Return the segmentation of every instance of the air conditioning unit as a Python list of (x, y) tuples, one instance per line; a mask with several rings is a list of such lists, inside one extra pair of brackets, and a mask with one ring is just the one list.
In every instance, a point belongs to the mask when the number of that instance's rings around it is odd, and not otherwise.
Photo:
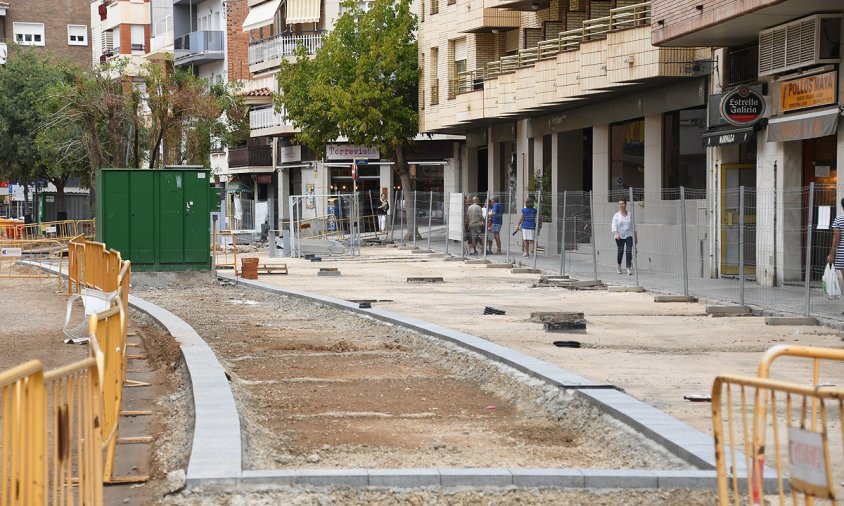
[(809, 66), (840, 62), (841, 14), (817, 14), (761, 31), (759, 35), (759, 76), (769, 76)]

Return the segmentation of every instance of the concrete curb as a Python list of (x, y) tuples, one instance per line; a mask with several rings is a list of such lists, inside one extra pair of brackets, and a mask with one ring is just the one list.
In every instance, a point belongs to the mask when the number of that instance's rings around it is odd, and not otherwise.
[(190, 377), (195, 411), (194, 430), (191, 454), (186, 475), (188, 486), (211, 483), (220, 484), (237, 482), (241, 476), (242, 464), (241, 431), (239, 417), (233, 395), (224, 371), (212, 350), (190, 325), (163, 308), (135, 296), (129, 295), (129, 305), (145, 313), (162, 325), (179, 343)]

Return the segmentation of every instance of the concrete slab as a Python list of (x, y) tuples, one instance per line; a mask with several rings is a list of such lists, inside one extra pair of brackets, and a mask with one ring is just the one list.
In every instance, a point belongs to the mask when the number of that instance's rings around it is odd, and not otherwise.
[(817, 326), (818, 322), (817, 318), (811, 317), (766, 317), (765, 320), (766, 325), (779, 326)]
[(716, 316), (734, 316), (751, 315), (751, 310), (748, 306), (734, 305), (706, 305), (706, 313)]
[(328, 271), (321, 270), (317, 272), (317, 276), (335, 276), (333, 277), (341, 276), (340, 270)]
[(655, 470), (653, 472), (657, 475), (658, 488), (663, 489), (685, 488), (688, 489), (717, 489), (717, 475), (716, 471), (695, 470)]
[(682, 302), (693, 303), (697, 302), (697, 298), (692, 296), (676, 295), (654, 295), (654, 302), (662, 303), (677, 302)]
[(513, 268), (510, 273), (517, 274), (537, 274), (542, 272), (542, 271), (538, 269), (529, 268), (525, 268), (521, 267), (523, 268)]
[(481, 259), (470, 259), (465, 261), (465, 263), (469, 265), (474, 265), (489, 264), (490, 262), (489, 260)]
[(638, 286), (610, 286), (606, 288), (608, 292), (629, 292), (640, 293), (645, 291), (644, 287)]
[(494, 268), (509, 269), (513, 267), (513, 264), (509, 263), (489, 263), (488, 265), (487, 263), (487, 268)]
[(433, 250), (427, 249), (416, 249), (411, 251), (412, 254), (428, 254), (433, 253)]
[(448, 262), (459, 261), (465, 261), (467, 257), (457, 256), (448, 256), (444, 258), (444, 261)]

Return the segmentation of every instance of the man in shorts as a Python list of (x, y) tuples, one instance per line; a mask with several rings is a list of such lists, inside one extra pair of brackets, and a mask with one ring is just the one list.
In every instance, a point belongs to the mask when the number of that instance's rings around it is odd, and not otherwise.
[(485, 222), (482, 209), (479, 203), (479, 199), (476, 195), (472, 200), (472, 203), (467, 210), (468, 224), (470, 235), (470, 242), (472, 250), (471, 255), (478, 255), (477, 249), (478, 245), (483, 246), (483, 239)]

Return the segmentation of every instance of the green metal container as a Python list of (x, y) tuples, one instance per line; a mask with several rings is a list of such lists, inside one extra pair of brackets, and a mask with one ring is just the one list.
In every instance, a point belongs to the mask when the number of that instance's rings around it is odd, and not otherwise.
[(97, 211), (96, 220), (97, 240), (105, 243), (107, 247), (120, 251), (123, 258), (131, 260), (133, 270), (146, 271), (206, 270), (211, 268), (210, 249), (210, 213), (211, 209), (210, 172), (202, 167), (181, 166), (162, 169), (103, 169), (98, 172), (96, 188)]

